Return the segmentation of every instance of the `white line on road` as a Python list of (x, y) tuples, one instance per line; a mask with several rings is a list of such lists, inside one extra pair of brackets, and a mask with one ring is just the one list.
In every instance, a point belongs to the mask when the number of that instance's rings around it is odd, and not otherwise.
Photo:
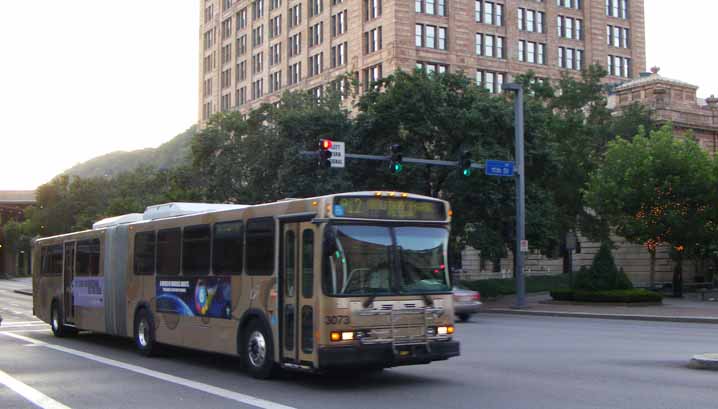
[(23, 383), (0, 370), (0, 382), (37, 406), (44, 409), (71, 409), (71, 408), (56, 401), (37, 390)]
[(30, 320), (28, 321), (3, 321), (5, 324), (3, 324), (3, 326), (6, 324), (25, 324), (39, 323), (43, 323), (43, 321), (37, 320)]
[(14, 333), (0, 332), (2, 334), (40, 346), (45, 347), (77, 356), (107, 365), (119, 368), (190, 388), (203, 392), (263, 409), (296, 409), (296, 408), (218, 387), (165, 373), (107, 358), (77, 350), (53, 344), (48, 343)]
[[(0, 330), (0, 333), (18, 333), (39, 332), (46, 332), (50, 331), (50, 328), (46, 328), (42, 329), (26, 329), (10, 330), (6, 331), (4, 330)], [(36, 345), (39, 346), (41, 345)]]
[(40, 326), (43, 325), (49, 325), (43, 322), (38, 322), (36, 323), (16, 324), (10, 323), (6, 325), (7, 324), (1, 324), (0, 328), (12, 328)]

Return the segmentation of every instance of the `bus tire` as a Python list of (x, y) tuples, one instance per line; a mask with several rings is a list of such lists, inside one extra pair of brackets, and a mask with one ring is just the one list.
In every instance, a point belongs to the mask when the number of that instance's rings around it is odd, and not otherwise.
[(240, 354), (242, 365), (252, 377), (259, 379), (268, 379), (272, 377), (275, 371), (275, 365), (273, 351), (273, 344), (266, 327), (259, 319), (254, 319), (247, 324), (242, 334), (243, 338), (242, 347)]
[(134, 330), (134, 336), (135, 344), (139, 352), (143, 355), (149, 357), (158, 355), (159, 347), (156, 341), (155, 334), (154, 318), (150, 312), (145, 308), (141, 308), (137, 313), (135, 317)]
[(75, 328), (65, 325), (64, 320), (64, 316), (62, 308), (60, 303), (56, 300), (53, 300), (51, 307), (50, 322), (53, 335), (60, 338), (74, 335), (78, 332)]

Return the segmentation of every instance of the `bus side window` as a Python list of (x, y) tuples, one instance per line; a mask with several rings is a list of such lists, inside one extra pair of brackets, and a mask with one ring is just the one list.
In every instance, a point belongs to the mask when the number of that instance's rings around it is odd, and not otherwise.
[(216, 275), (229, 274), (241, 274), (242, 270), (243, 240), (243, 228), (241, 221), (217, 223), (214, 226), (214, 230), (212, 250), (213, 264), (213, 273)]
[(180, 270), (180, 254), (181, 228), (170, 228), (172, 229), (159, 230), (157, 234), (157, 275), (178, 275)]
[(134, 248), (134, 273), (137, 275), (150, 275), (154, 274), (155, 266), (155, 231), (148, 231), (146, 232), (140, 232), (135, 235)]
[(88, 240), (77, 241), (76, 260), (76, 275), (81, 276), (95, 276), (99, 275), (100, 245), (99, 239), (92, 239)]
[(252, 275), (269, 275), (273, 274), (274, 266), (274, 254), (275, 248), (274, 233), (275, 227), (273, 218), (267, 218), (249, 219), (246, 226), (246, 262), (247, 274)]
[(185, 227), (183, 231), (182, 242), (182, 270), (184, 275), (208, 275), (210, 263), (210, 225), (197, 225)]
[(53, 245), (48, 248), (49, 265), (48, 268), (48, 275), (61, 275), (63, 268), (63, 245)]
[(305, 298), (311, 298), (313, 294), (314, 252), (314, 231), (310, 229), (305, 229), (302, 234), (302, 279), (301, 277), (302, 285), (302, 296)]
[(48, 265), (49, 267), (48, 249), (46, 246), (42, 246), (44, 247), (41, 247), (41, 264), (40, 271), (42, 275), (47, 275), (49, 271)]

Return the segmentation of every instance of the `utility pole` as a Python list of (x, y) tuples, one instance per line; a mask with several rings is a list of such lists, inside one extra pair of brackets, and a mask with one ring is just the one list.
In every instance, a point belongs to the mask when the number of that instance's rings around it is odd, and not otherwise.
[(524, 92), (522, 86), (516, 83), (508, 83), (503, 85), (503, 90), (515, 93), (514, 103), (515, 151), (515, 158), (518, 176), (516, 179), (516, 236), (514, 254), (514, 266), (516, 286), (516, 303), (513, 308), (521, 309), (526, 308), (525, 291), (524, 264), (524, 255), (521, 248), (521, 244), (525, 239), (525, 182), (524, 159)]

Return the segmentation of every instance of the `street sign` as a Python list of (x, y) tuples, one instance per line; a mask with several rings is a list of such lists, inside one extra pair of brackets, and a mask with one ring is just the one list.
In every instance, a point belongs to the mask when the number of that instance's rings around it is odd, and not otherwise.
[(514, 176), (514, 164), (513, 162), (493, 160), (487, 160), (485, 166), (485, 174), (489, 176), (511, 177)]
[(520, 243), (520, 252), (525, 253), (527, 253), (529, 250), (528, 240), (521, 240)]
[(332, 169), (333, 168), (345, 168), (345, 142), (332, 141), (332, 145), (330, 149), (332, 155), (330, 159)]

